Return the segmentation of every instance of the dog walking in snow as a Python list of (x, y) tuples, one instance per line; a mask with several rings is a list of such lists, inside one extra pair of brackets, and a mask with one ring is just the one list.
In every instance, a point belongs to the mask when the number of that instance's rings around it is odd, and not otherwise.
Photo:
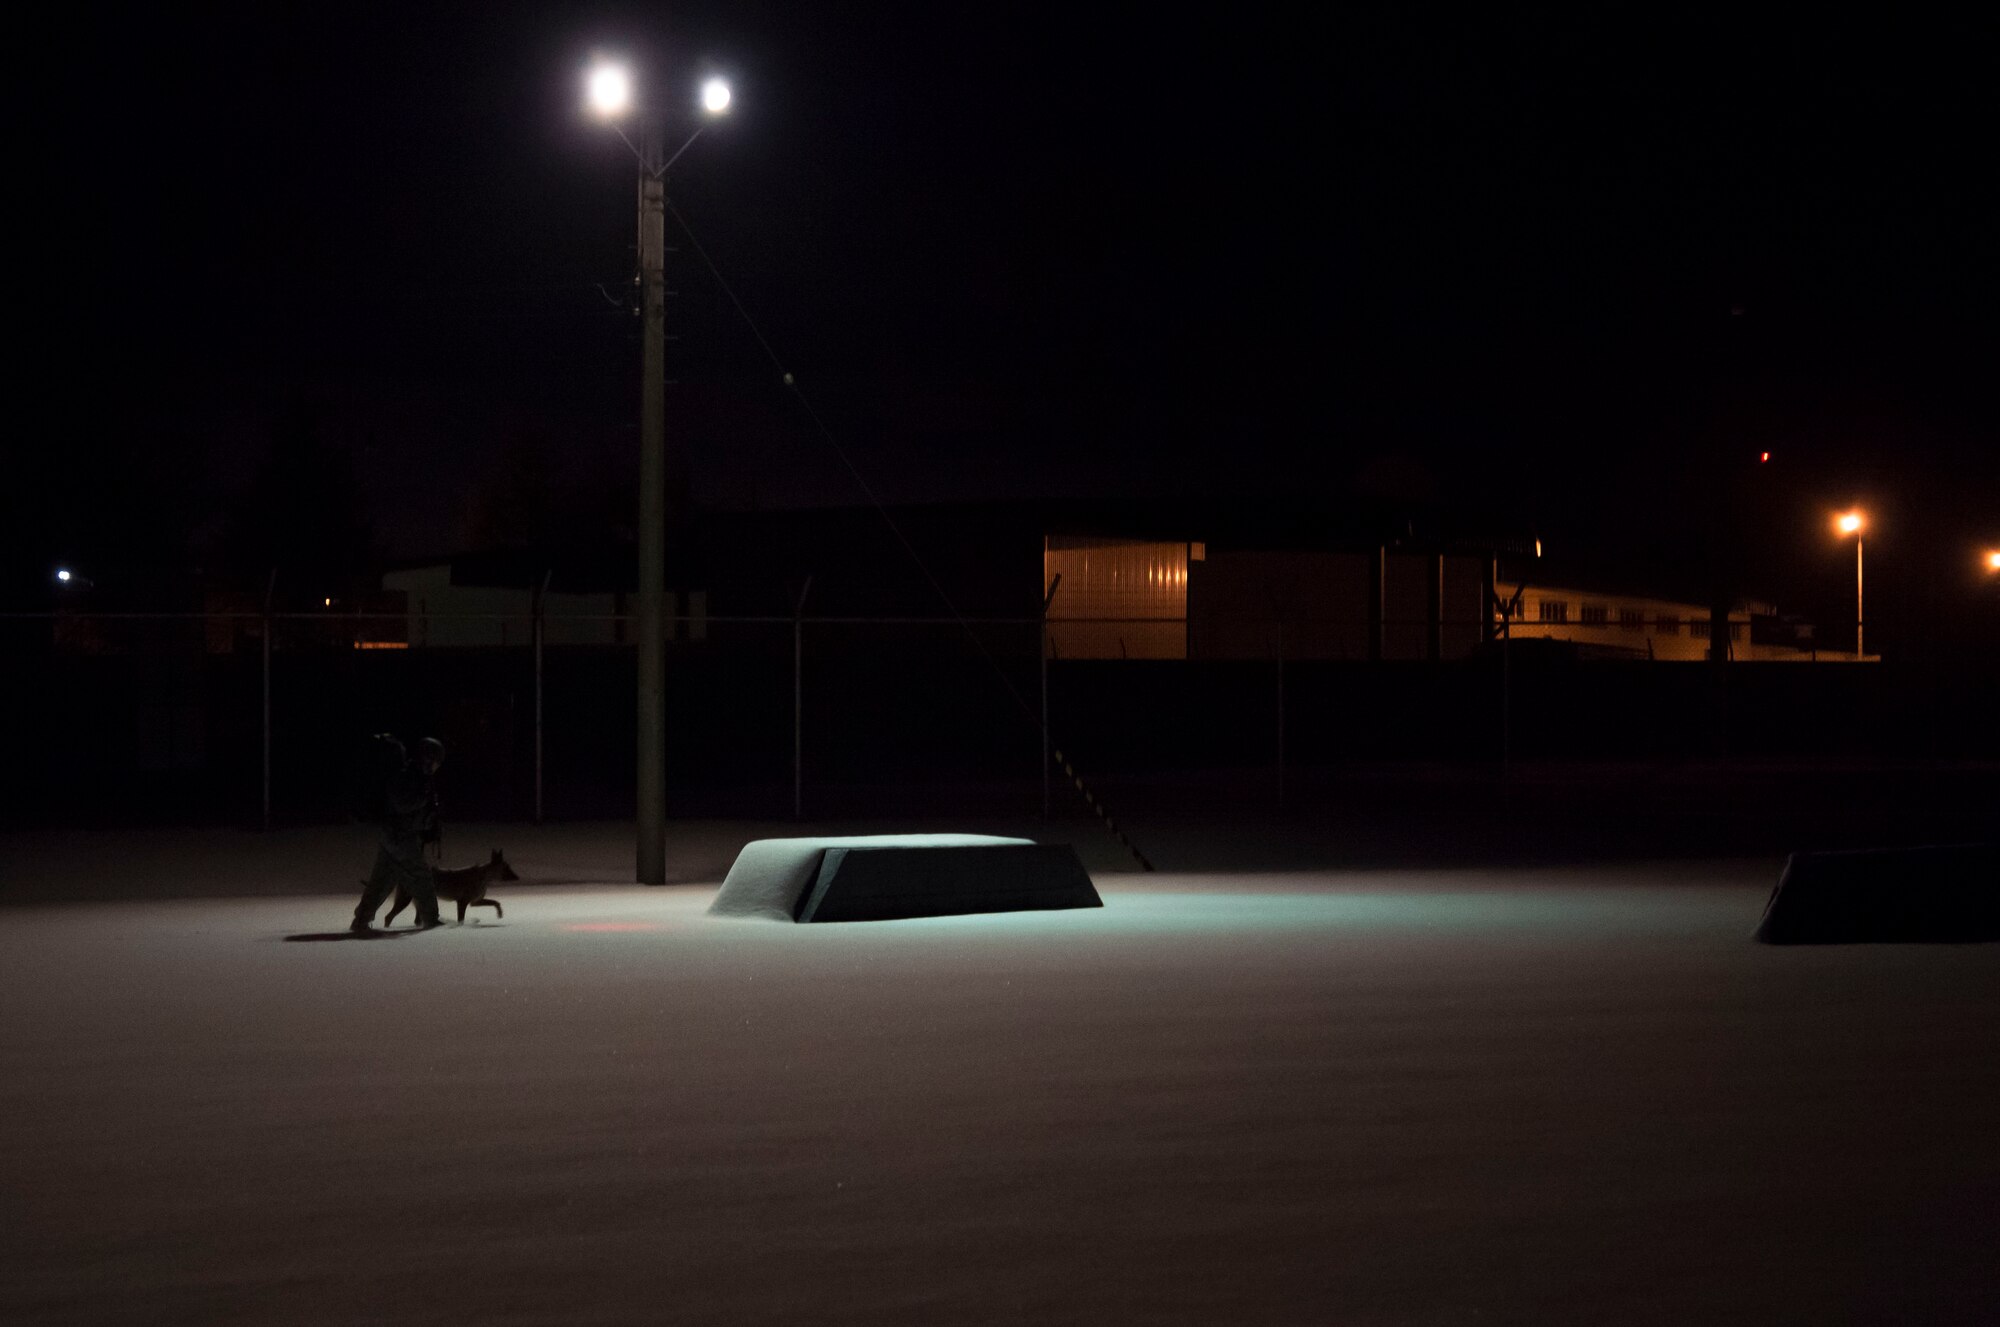
[[(457, 920), (462, 924), (470, 906), (488, 906), (494, 909), (497, 917), (505, 917), (500, 902), (486, 897), (488, 884), (497, 881), (515, 881), (520, 878), (496, 847), (487, 863), (464, 868), (448, 870), (432, 868), (431, 875), (436, 897), (454, 899), (457, 907)], [(382, 924), (386, 927), (412, 900), (412, 892), (406, 884), (398, 884), (393, 905)]]

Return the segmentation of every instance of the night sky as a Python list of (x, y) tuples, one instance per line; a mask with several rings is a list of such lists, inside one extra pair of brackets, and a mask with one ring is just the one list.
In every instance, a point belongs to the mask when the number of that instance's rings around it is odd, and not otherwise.
[[(1755, 592), (1829, 610), (1849, 587), (1827, 513), (1857, 500), (1873, 513), (1870, 571), (1910, 611), (1993, 610), (1969, 569), (1975, 547), (2000, 543), (2000, 284), (1992, 168), (1994, 29), (1884, 14), (1754, 21), (1665, 10), (1558, 20), (1236, 4), (1177, 19), (1160, 7), (679, 5), (284, 7), (104, 16), (73, 9), (15, 82), (30, 235), (19, 240), (26, 418), (11, 447), (9, 595), (32, 600), (55, 560), (246, 567), (283, 531), (392, 558), (630, 524), (637, 462), (637, 320), (630, 316), (635, 169), (624, 145), (582, 113), (580, 78), (593, 52), (628, 53), (658, 96), (690, 105), (703, 73), (730, 75), (737, 103), (674, 167), (668, 193), (819, 414), (889, 501), (1123, 495), (1235, 505), (1357, 495), (1477, 511), (1627, 566), (1670, 570), (1726, 525)], [(669, 432), (699, 506), (846, 504), (862, 497), (670, 216)], [(283, 512), (301, 491), (331, 495), (318, 513)]]

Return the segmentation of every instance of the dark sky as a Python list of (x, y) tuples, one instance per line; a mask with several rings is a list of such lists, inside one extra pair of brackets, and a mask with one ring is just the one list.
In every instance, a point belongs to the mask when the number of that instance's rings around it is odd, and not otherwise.
[[(1161, 7), (737, 4), (303, 7), (108, 15), (79, 7), (15, 82), (32, 224), (17, 320), (34, 331), (16, 465), (18, 565), (184, 544), (213, 561), (276, 445), (331, 451), (328, 492), (349, 484), (389, 555), (447, 550), (505, 527), (525, 486), (575, 514), (625, 511), (636, 466), (636, 321), (611, 303), (631, 290), (635, 171), (623, 145), (581, 113), (580, 75), (593, 50), (630, 52), (647, 84), (689, 101), (704, 71), (733, 76), (737, 106), (675, 166), (669, 194), (821, 415), (890, 500), (1119, 492), (1257, 503), (1348, 491), (1479, 506), (1570, 543), (1663, 562), (1683, 557), (1719, 484), (1755, 519), (1760, 577), (1778, 591), (1818, 585), (1838, 555), (1823, 526), (1833, 504), (1869, 503), (1886, 560), (1926, 566), (2000, 537), (1993, 26), (1819, 12), (1784, 21), (1612, 7), (1589, 19), (1240, 4), (1177, 18)], [(859, 495), (671, 220), (670, 435), (701, 504), (849, 503)]]

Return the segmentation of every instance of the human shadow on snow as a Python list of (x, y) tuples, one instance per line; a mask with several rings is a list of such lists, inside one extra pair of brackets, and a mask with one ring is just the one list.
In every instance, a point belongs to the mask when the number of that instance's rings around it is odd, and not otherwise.
[(402, 930), (375, 930), (360, 932), (344, 929), (338, 931), (294, 934), (282, 937), (286, 942), (357, 941), (394, 940), (417, 932), (413, 928)]
[[(316, 942), (389, 940), (422, 933), (426, 928), (411, 927), (398, 929), (378, 929), (362, 932), (345, 929), (329, 932), (300, 933), (284, 936), (284, 942)], [(443, 925), (473, 929), (505, 929), (506, 922), (489, 922), (472, 919), (465, 922), (448, 922)]]

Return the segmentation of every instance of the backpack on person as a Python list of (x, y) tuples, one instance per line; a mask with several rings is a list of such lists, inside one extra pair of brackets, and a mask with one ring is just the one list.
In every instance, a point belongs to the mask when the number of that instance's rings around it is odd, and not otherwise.
[(347, 783), (347, 810), (356, 821), (379, 824), (388, 817), (387, 786), (390, 780), (406, 764), (407, 754), (402, 742), (389, 733), (371, 734), (362, 742), (350, 759)]

